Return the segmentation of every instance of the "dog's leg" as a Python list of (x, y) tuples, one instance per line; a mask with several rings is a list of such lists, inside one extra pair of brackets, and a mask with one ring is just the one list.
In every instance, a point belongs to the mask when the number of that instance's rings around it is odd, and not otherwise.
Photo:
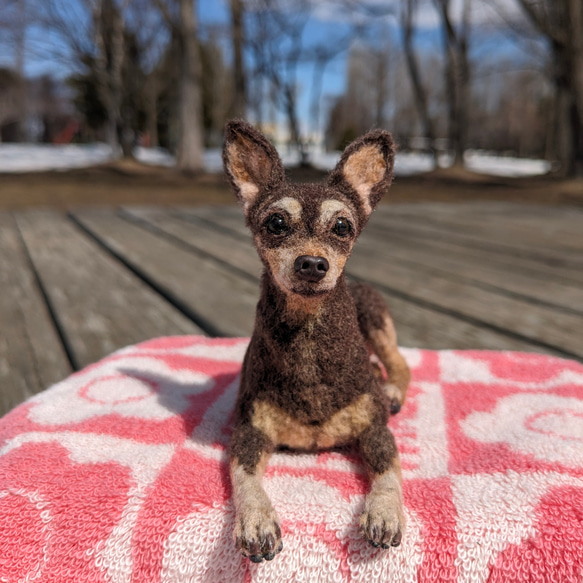
[(371, 489), (366, 497), (364, 509), (360, 519), (360, 528), (365, 539), (375, 547), (387, 548), (400, 545), (405, 526), (405, 520), (403, 509), (401, 470), (397, 448), (393, 436), (386, 426), (379, 426), (373, 425), (363, 432), (359, 439), (359, 444), (362, 458), (371, 478)]
[(235, 542), (242, 554), (258, 564), (264, 559), (271, 560), (282, 550), (281, 531), (276, 513), (261, 483), (266, 463), (273, 448), (272, 444), (264, 434), (249, 423), (237, 427), (233, 434), (230, 470), (236, 514), (236, 524), (234, 534)]
[(409, 368), (406, 362), (397, 347), (395, 330), (392, 319), (387, 311), (382, 328), (369, 330), (368, 340), (373, 351), (378, 357), (387, 371), (387, 380), (383, 387), (390, 403), (390, 410), (392, 414), (398, 413), (404, 403), (411, 376)]
[(379, 358), (387, 373), (387, 379), (383, 388), (389, 400), (391, 414), (397, 413), (405, 402), (406, 394), (411, 377), (409, 367), (397, 348), (397, 338), (393, 322), (385, 302), (378, 292), (373, 288), (365, 284), (353, 284), (350, 289), (356, 305), (359, 325), (361, 331), (371, 351)]

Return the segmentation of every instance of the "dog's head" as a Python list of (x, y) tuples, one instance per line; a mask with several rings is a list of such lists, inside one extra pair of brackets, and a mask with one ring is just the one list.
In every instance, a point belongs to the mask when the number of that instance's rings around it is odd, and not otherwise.
[(227, 124), (223, 157), (225, 171), (243, 207), (247, 223), (253, 235), (260, 257), (276, 283), (285, 293), (311, 297), (324, 295), (335, 287), (354, 244), (372, 212), (391, 183), (394, 158), (394, 145), (390, 133), (379, 130), (371, 131), (348, 146), (325, 184), (292, 184), (286, 181), (282, 163), (273, 145), (257, 130), (243, 121), (236, 120)]

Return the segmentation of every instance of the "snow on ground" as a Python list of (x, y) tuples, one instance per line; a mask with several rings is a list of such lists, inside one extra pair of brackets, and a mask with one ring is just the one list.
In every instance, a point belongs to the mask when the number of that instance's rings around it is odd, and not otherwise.
[[(30, 172), (48, 170), (63, 170), (86, 167), (106, 162), (114, 158), (112, 151), (106, 144), (67, 145), (57, 146), (37, 144), (0, 144), (0, 173), (19, 172)], [(532, 176), (543, 174), (549, 171), (549, 163), (543, 160), (523, 159), (498, 156), (476, 151), (470, 151), (465, 154), (468, 169), (481, 173), (509, 177)], [(434, 167), (430, 154), (403, 152), (397, 154), (395, 165), (395, 176), (406, 176), (429, 171)], [(175, 164), (175, 158), (165, 150), (137, 148), (135, 152), (137, 159), (147, 164), (171, 167)], [(340, 156), (340, 152), (315, 152), (312, 157), (313, 165), (323, 170), (332, 170)], [(218, 148), (205, 151), (204, 158), (207, 171), (214, 172), (222, 172), (221, 152)], [(295, 152), (282, 151), (281, 155), (285, 166), (297, 165), (300, 160)], [(451, 159), (443, 155), (440, 159), (440, 166), (449, 166)]]
[(509, 177), (532, 176), (540, 175), (549, 172), (550, 168), (550, 162), (543, 160), (514, 158), (490, 155), (476, 151), (466, 151), (464, 156), (467, 168), (475, 172), (492, 175)]
[(52, 170), (65, 170), (73, 168), (87, 167), (108, 161), (112, 156), (111, 148), (105, 144), (95, 143), (97, 144), (69, 145), (25, 144), (0, 144), (0, 172), (22, 172)]

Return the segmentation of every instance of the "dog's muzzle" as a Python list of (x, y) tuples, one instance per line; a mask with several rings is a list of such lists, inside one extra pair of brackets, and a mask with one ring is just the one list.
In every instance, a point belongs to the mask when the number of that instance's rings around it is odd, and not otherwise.
[(324, 278), (329, 268), (329, 262), (323, 257), (318, 257), (306, 255), (303, 255), (296, 258), (294, 265), (296, 276), (303, 281), (314, 282), (319, 282)]

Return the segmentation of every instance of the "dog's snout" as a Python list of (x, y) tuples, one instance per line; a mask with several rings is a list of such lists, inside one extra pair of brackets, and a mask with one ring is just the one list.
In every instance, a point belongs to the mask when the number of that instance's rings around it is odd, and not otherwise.
[(329, 268), (329, 262), (323, 257), (318, 257), (306, 255), (298, 256), (294, 263), (295, 272), (300, 279), (313, 282), (318, 282), (324, 278)]

